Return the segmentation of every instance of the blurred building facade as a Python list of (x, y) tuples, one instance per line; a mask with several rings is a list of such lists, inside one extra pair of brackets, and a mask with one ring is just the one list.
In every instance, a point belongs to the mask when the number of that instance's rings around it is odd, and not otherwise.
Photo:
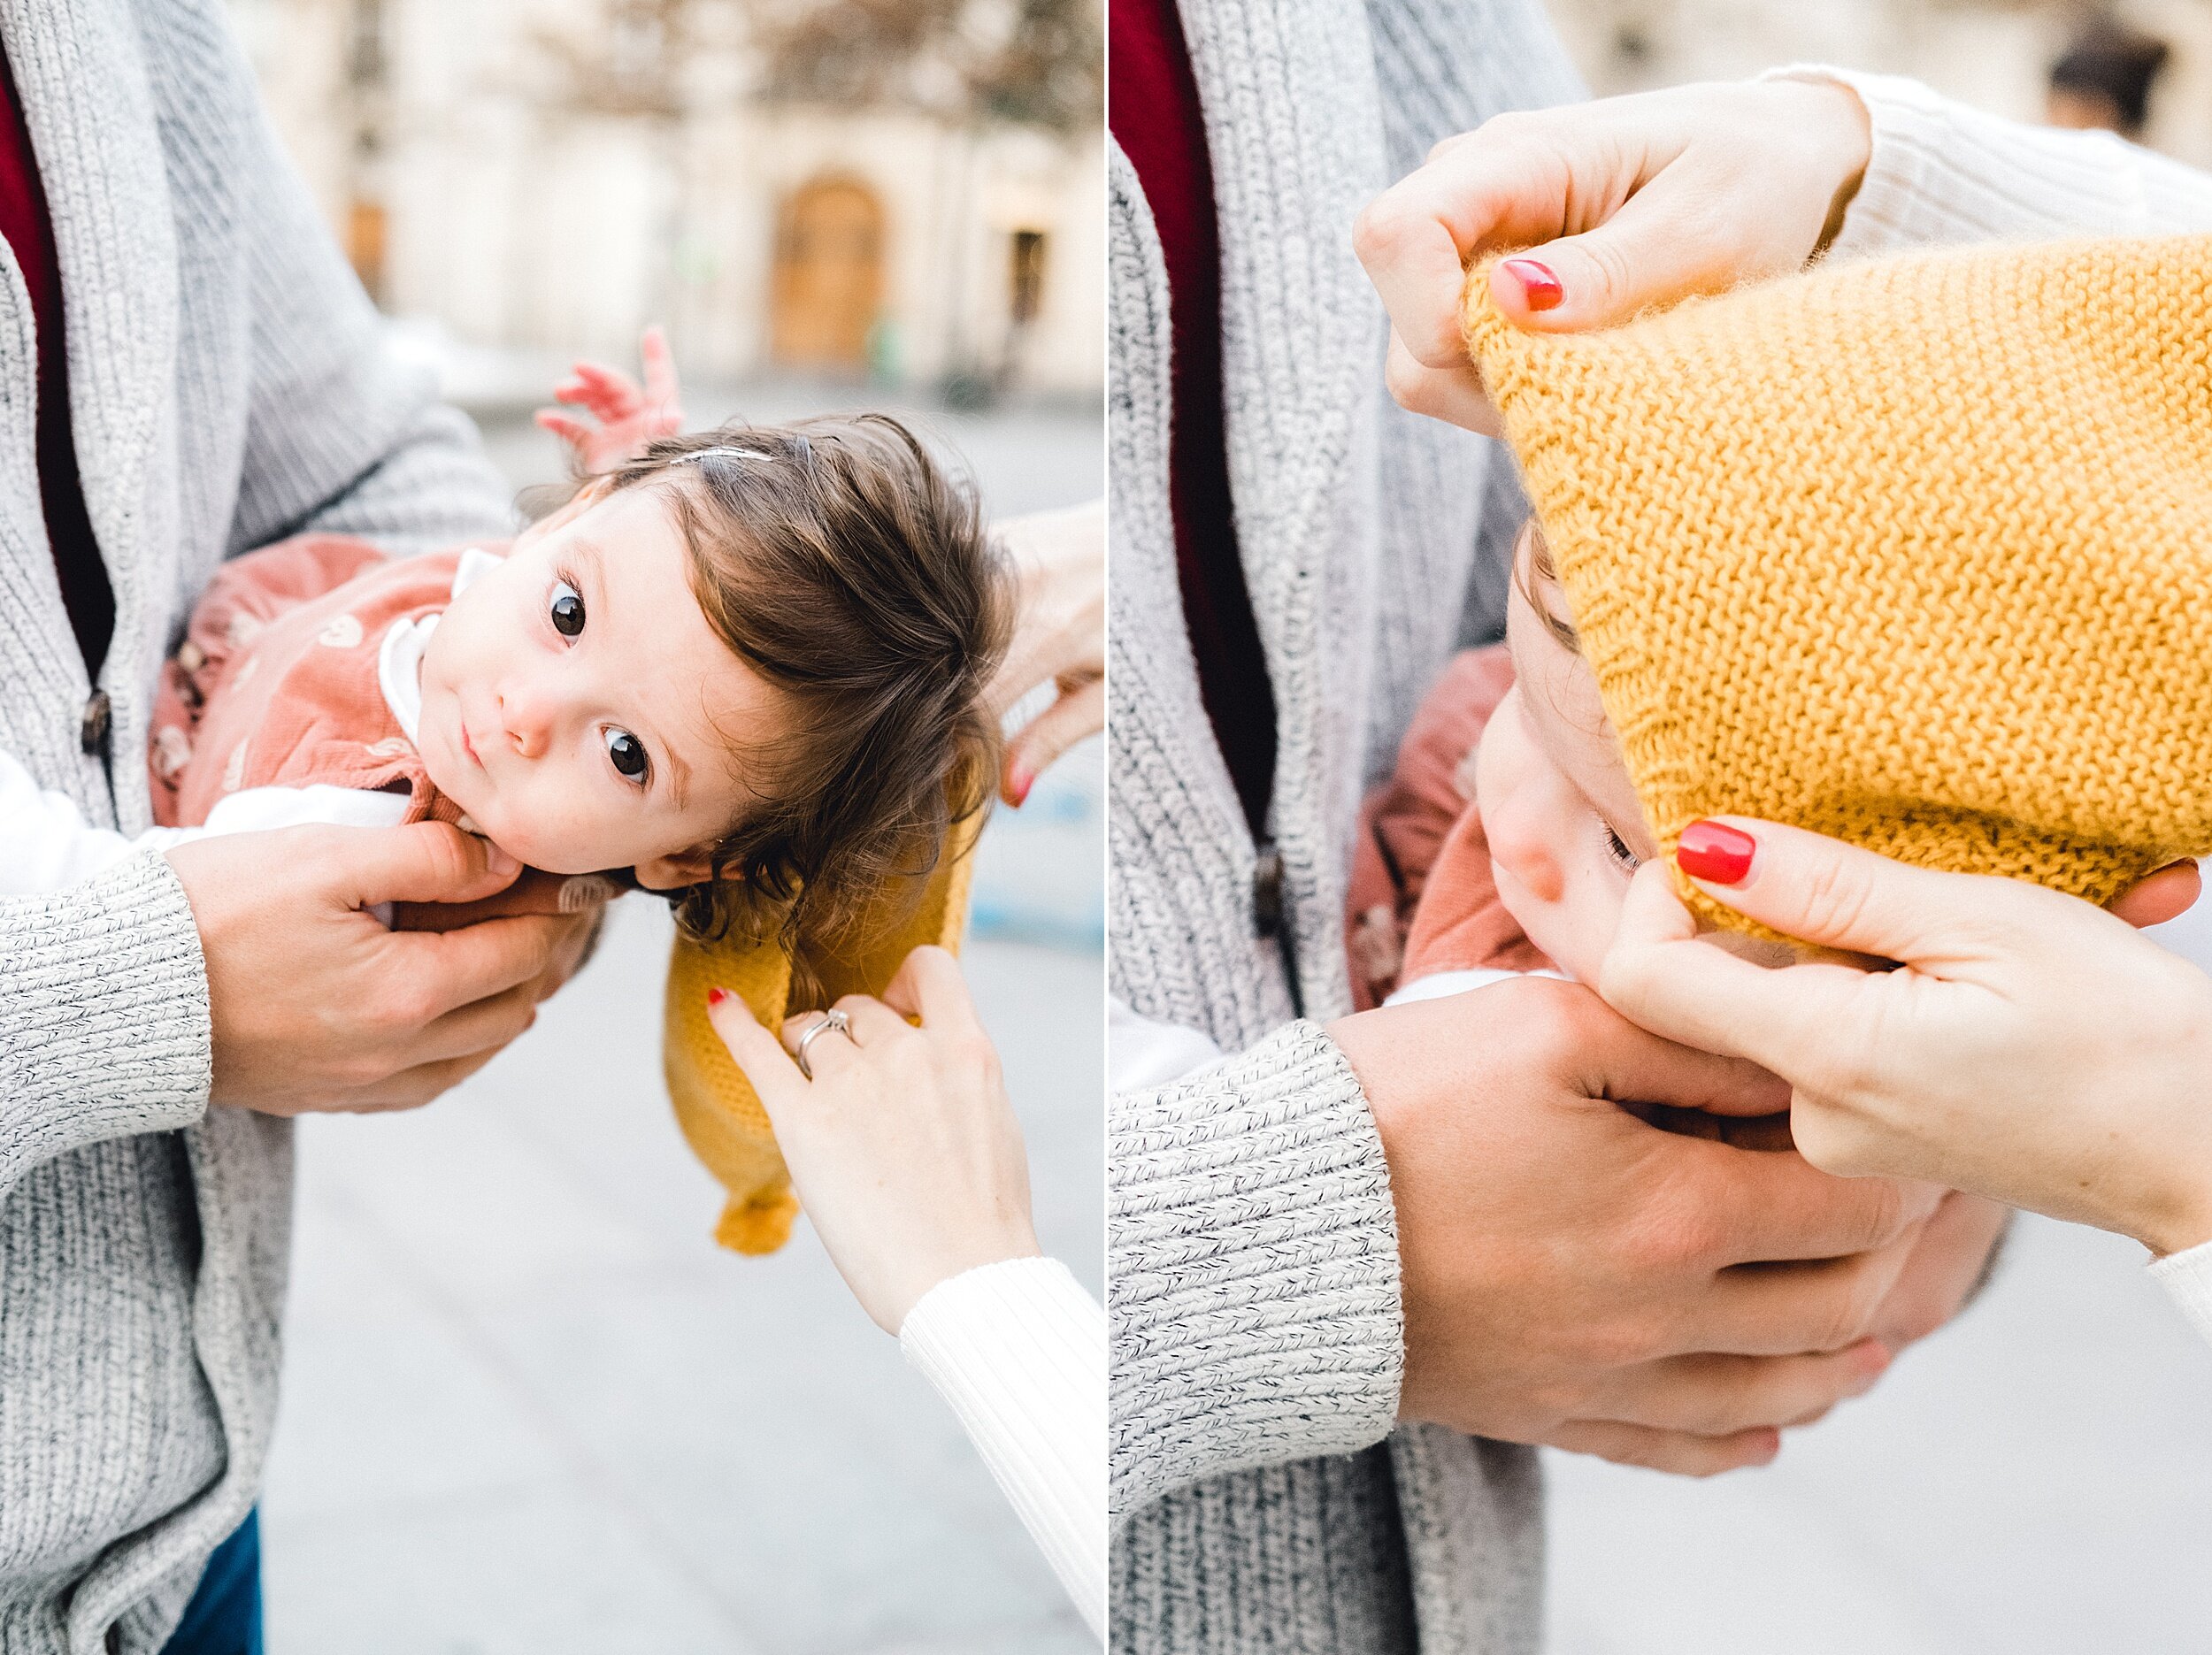
[(644, 323), (666, 321), (687, 374), (733, 380), (788, 372), (989, 392), (1090, 395), (1102, 386), (1104, 300), (1101, 0), (229, 0), (277, 126), (372, 293), (391, 315), (436, 323), (465, 348), (628, 356)]
[(1790, 62), (1824, 62), (1915, 76), (1948, 95), (2018, 119), (2042, 120), (2050, 66), (2084, 30), (2101, 21), (2164, 40), (2173, 51), (2154, 92), (2143, 142), (2195, 165), (2212, 166), (2212, 0), (2122, 0), (2106, 6), (2070, 0), (1548, 0), (1553, 17), (1594, 93), (1604, 95), (1701, 80), (1737, 78)]

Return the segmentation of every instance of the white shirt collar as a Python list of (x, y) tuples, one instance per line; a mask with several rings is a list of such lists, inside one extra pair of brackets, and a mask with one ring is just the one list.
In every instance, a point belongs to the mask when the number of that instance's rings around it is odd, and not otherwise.
[[(421, 708), (420, 674), (425, 650), (441, 617), (434, 614), (394, 621), (380, 643), (378, 662), (378, 685), (396, 723), (410, 742), (417, 742)], [(461, 554), (450, 587), (449, 598), (457, 599), (472, 583), (502, 562), (497, 556), (472, 546)]]

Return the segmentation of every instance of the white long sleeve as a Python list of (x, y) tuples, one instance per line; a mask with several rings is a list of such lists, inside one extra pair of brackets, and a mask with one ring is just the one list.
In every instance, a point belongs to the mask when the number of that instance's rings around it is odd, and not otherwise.
[(916, 1304), (899, 1331), (902, 1350), (946, 1400), (1091, 1629), (1102, 1638), (1105, 1612), (1107, 1357), (1104, 1312), (1057, 1260), (1021, 1259), (981, 1267), (941, 1283)]
[(42, 789), (28, 770), (12, 755), (0, 752), (0, 896), (25, 896), (58, 893), (108, 870), (143, 847), (124, 835), (88, 824), (73, 801), (63, 793)]
[(312, 823), (359, 826), (395, 826), (403, 818), (409, 803), (403, 795), (316, 785), (303, 788), (267, 787), (244, 790), (219, 801), (204, 826), (191, 829), (151, 828), (134, 838), (87, 823), (75, 803), (63, 793), (42, 789), (26, 768), (12, 755), (0, 751), (0, 897), (58, 893), (107, 870), (142, 850), (164, 851), (196, 839)]
[(2212, 1241), (2152, 1261), (2147, 1268), (2170, 1295), (2183, 1315), (2208, 1342), (2212, 1342)]
[(1867, 107), (1872, 133), (1869, 165), (1831, 256), (1840, 258), (1934, 243), (2047, 240), (2081, 234), (2147, 234), (2212, 229), (2212, 176), (2106, 133), (2053, 129), (2008, 120), (1946, 98), (1915, 80), (1815, 65), (1791, 65), (1762, 78), (1827, 79), (1850, 86)]

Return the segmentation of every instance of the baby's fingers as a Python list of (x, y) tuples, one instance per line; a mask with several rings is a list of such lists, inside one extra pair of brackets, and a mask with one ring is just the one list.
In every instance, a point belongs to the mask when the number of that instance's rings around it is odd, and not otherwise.
[(759, 1023), (741, 996), (720, 989), (710, 989), (707, 997), (707, 1015), (711, 1026), (726, 1046), (733, 1061), (752, 1084), (773, 1125), (777, 1115), (803, 1095), (808, 1084), (776, 1034)]
[(540, 410), (535, 416), (535, 423), (563, 442), (575, 448), (581, 448), (589, 442), (595, 434), (595, 428), (557, 410)]
[(646, 396), (643, 388), (625, 372), (602, 364), (580, 360), (573, 365), (573, 373), (594, 395), (617, 402), (626, 410), (633, 410), (642, 405)]
[(645, 401), (656, 407), (673, 405), (680, 397), (679, 379), (664, 329), (657, 324), (646, 328), (640, 342), (644, 381), (643, 393)]
[(634, 415), (645, 408), (644, 395), (634, 381), (618, 371), (598, 364), (580, 360), (572, 365), (572, 377), (556, 391), (558, 399), (584, 407), (609, 425)]

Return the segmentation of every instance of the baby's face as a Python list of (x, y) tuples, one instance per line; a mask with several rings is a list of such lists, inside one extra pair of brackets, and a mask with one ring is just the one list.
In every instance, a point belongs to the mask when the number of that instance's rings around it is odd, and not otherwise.
[(1517, 681), (1485, 728), (1477, 760), (1477, 790), (1500, 897), (1532, 942), (1576, 980), (1593, 984), (1617, 924), (1630, 878), (1639, 863), (1655, 854), (1588, 664), (1547, 622), (1567, 624), (1568, 610), (1555, 583), (1531, 571), (1530, 562), (1535, 528), (1532, 519), (1515, 546), (1516, 574), (1509, 596), (1508, 642)]
[(648, 888), (673, 888), (705, 878), (710, 848), (759, 796), (733, 745), (764, 745), (785, 732), (788, 716), (780, 693), (736, 657), (710, 627), (690, 587), (687, 553), (664, 490), (646, 487), (584, 496), (522, 534), (503, 564), (467, 586), (441, 618), (424, 655), (419, 748), (430, 778), (489, 839), (529, 865), (565, 875), (631, 868)]

